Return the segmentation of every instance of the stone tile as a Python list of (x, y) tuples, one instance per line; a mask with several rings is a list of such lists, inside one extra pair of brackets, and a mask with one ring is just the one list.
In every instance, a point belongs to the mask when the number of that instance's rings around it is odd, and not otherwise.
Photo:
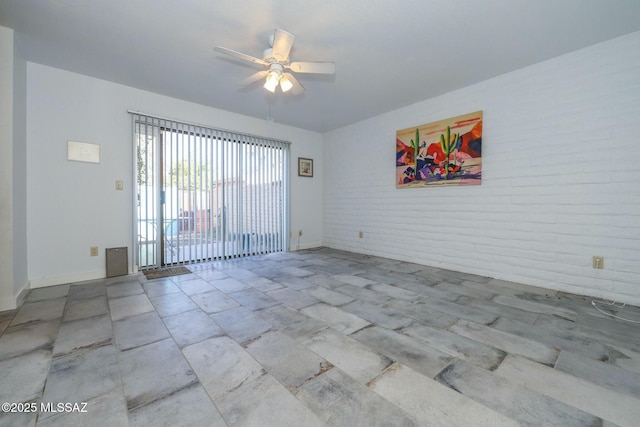
[(335, 291), (354, 298), (356, 301), (363, 302), (376, 305), (382, 305), (391, 300), (387, 295), (377, 292), (371, 290), (366, 288), (348, 284), (332, 289)]
[(221, 279), (213, 280), (209, 282), (217, 289), (222, 292), (227, 294), (247, 289), (251, 289), (251, 286), (245, 283), (237, 278), (231, 277)]
[(119, 388), (121, 384), (117, 353), (113, 344), (76, 352), (57, 358), (52, 361), (50, 370), (47, 379), (42, 401), (47, 402), (84, 402)]
[(168, 426), (193, 427), (207, 426), (212, 427), (226, 427), (227, 425), (203, 388), (201, 384), (194, 384), (165, 397), (130, 411), (129, 416), (129, 427)]
[(374, 305), (359, 301), (355, 301), (343, 306), (340, 309), (357, 316), (370, 322), (391, 330), (397, 329), (408, 325), (414, 322), (413, 318), (405, 316), (393, 310), (383, 307)]
[(455, 303), (461, 305), (481, 310), (488, 313), (492, 313), (498, 316), (505, 317), (522, 322), (532, 324), (538, 320), (540, 314), (511, 307), (497, 303), (491, 300), (484, 300), (465, 296), (461, 296), (455, 300)]
[(306, 315), (325, 323), (334, 329), (346, 335), (350, 334), (365, 327), (370, 325), (371, 323), (357, 316), (332, 306), (323, 303), (319, 303), (302, 309), (301, 312)]
[(334, 368), (310, 380), (300, 387), (294, 395), (313, 411), (326, 425), (345, 426), (363, 425), (370, 426), (414, 426), (413, 421), (399, 408), (373, 392), (363, 384), (357, 382), (338, 369)]
[(300, 268), (293, 266), (288, 266), (281, 268), (281, 275), (285, 275), (299, 277), (305, 277), (313, 275), (313, 272), (310, 271), (302, 268)]
[(282, 284), (275, 282), (269, 278), (265, 277), (257, 277), (251, 278), (243, 279), (243, 282), (247, 284), (253, 288), (263, 292), (266, 292), (277, 289), (280, 289), (284, 287)]
[(112, 320), (114, 321), (144, 313), (150, 312), (154, 310), (154, 308), (149, 299), (144, 293), (139, 295), (128, 296), (109, 300), (109, 307)]
[(556, 294), (556, 291), (548, 289), (527, 285), (496, 279), (491, 279), (484, 285), (496, 290), (496, 293), (503, 295), (519, 296), (526, 293), (533, 293), (548, 296), (552, 296)]
[(387, 269), (395, 272), (410, 273), (415, 273), (419, 271), (423, 270), (424, 267), (413, 263), (400, 262), (398, 263), (389, 263), (384, 267)]
[(238, 426), (251, 427), (276, 426), (292, 426), (319, 427), (325, 425), (306, 406), (292, 395), (286, 388), (270, 375), (264, 375), (252, 381), (243, 383), (234, 390), (215, 402), (225, 420), (230, 427)]
[(6, 329), (7, 329), (11, 322), (13, 318), (11, 316), (10, 318), (0, 319), (0, 335), (2, 335)]
[(520, 356), (509, 355), (495, 372), (500, 375), (530, 389), (546, 395), (572, 406), (621, 426), (634, 426), (640, 418), (640, 400), (636, 397), (629, 396), (615, 390), (605, 388), (590, 381), (568, 374), (563, 373)]
[(511, 334), (483, 325), (461, 319), (449, 328), (450, 331), (473, 340), (486, 344), (506, 352), (524, 356), (537, 362), (553, 366), (558, 357), (559, 351), (542, 343)]
[(317, 286), (319, 287), (305, 289), (304, 292), (308, 293), (317, 299), (324, 302), (329, 305), (338, 306), (346, 304), (355, 300), (356, 298), (345, 295), (341, 293), (330, 290), (321, 286)]
[(128, 409), (132, 409), (169, 395), (187, 386), (197, 382), (197, 378), (177, 346), (172, 339), (167, 339), (119, 353), (119, 357), (126, 400)]
[(92, 281), (92, 282), (81, 284), (71, 285), (68, 292), (68, 301), (74, 300), (87, 299), (106, 295), (106, 286), (104, 281)]
[(329, 289), (334, 289), (344, 285), (344, 283), (334, 278), (329, 275), (321, 274), (315, 274), (305, 278), (306, 280), (314, 285)]
[(281, 275), (279, 266), (266, 266), (262, 265), (264, 266), (250, 269), (256, 276), (254, 277), (242, 278), (243, 281), (250, 284), (252, 280), (260, 278), (273, 279)]
[(366, 384), (392, 363), (392, 360), (384, 356), (374, 352), (368, 347), (353, 339), (331, 329), (326, 329), (309, 335), (298, 338), (299, 342), (362, 384)]
[(59, 319), (54, 321), (42, 322), (20, 325), (16, 327), (9, 327), (0, 338), (0, 360), (6, 359), (30, 352), (34, 350), (41, 349), (51, 348), (57, 336), (60, 324)]
[(181, 290), (174, 282), (167, 278), (160, 279), (149, 281), (143, 284), (144, 290), (149, 297), (152, 298), (157, 296), (175, 293), (182, 292)]
[(326, 323), (318, 321), (288, 307), (282, 305), (278, 305), (255, 312), (257, 315), (271, 324), (273, 328), (280, 331), (289, 336), (295, 338), (327, 328)]
[(226, 272), (215, 269), (209, 269), (205, 270), (197, 271), (196, 274), (198, 277), (206, 281), (211, 281), (219, 279), (223, 279), (229, 277), (229, 276)]
[(271, 297), (294, 309), (298, 309), (317, 303), (318, 301), (317, 299), (305, 292), (287, 288), (275, 290), (266, 293)]
[(418, 294), (412, 291), (388, 284), (373, 284), (365, 286), (373, 291), (381, 293), (386, 295), (391, 298), (404, 300), (412, 302), (417, 300)]
[(310, 281), (309, 281), (307, 277), (289, 276), (280, 276), (274, 279), (274, 281), (280, 284), (284, 287), (286, 287), (297, 290), (302, 290), (316, 286)]
[(264, 293), (261, 292), (254, 289), (249, 289), (247, 290), (241, 291), (230, 294), (229, 295), (233, 300), (251, 310), (257, 310), (275, 305), (280, 304), (280, 302)]
[(556, 307), (522, 299), (501, 295), (499, 295), (493, 298), (494, 302), (510, 307), (541, 314), (545, 314), (557, 316), (568, 320), (575, 321), (577, 316), (575, 311), (560, 307)]
[(197, 294), (208, 292), (215, 291), (216, 289), (212, 284), (200, 278), (195, 277), (190, 280), (185, 280), (178, 283), (178, 285), (182, 290), (186, 294), (190, 296)]
[(41, 288), (33, 289), (30, 291), (28, 297), (26, 298), (26, 302), (32, 302), (49, 300), (66, 297), (69, 291), (70, 285), (59, 285), (57, 286), (53, 286)]
[(365, 287), (365, 286), (374, 284), (377, 282), (359, 276), (347, 274), (338, 274), (331, 276), (334, 279), (344, 283), (360, 287)]
[(193, 301), (204, 311), (210, 314), (219, 312), (239, 306), (239, 303), (229, 296), (215, 289), (214, 291), (198, 294), (192, 296)]
[(459, 360), (440, 372), (436, 378), (440, 382), (484, 405), (504, 414), (526, 426), (598, 426), (602, 424), (600, 419), (554, 399), (521, 386), (494, 373), (489, 372), (464, 361)]
[(419, 301), (415, 302), (411, 302), (400, 300), (392, 300), (382, 306), (390, 310), (398, 312), (415, 319), (426, 325), (443, 329), (447, 328), (460, 319), (449, 315), (442, 312), (433, 310)]
[[(225, 270), (225, 273), (234, 278), (239, 279), (245, 279), (258, 276), (256, 274), (250, 270), (246, 268), (235, 267), (237, 268), (232, 268)], [(250, 267), (254, 267), (256, 266), (250, 265), (247, 266)]]
[(484, 300), (490, 300), (497, 295), (494, 293), (478, 287), (478, 283), (474, 282), (466, 281), (465, 283), (469, 284), (468, 286), (464, 286), (460, 284), (454, 284), (446, 282), (439, 282), (433, 285), (433, 288), (444, 290), (449, 292), (453, 292), (460, 295), (470, 298)]
[(24, 303), (11, 322), (10, 326), (14, 326), (22, 324), (60, 319), (62, 316), (66, 302), (66, 298), (58, 298), (56, 299)]
[(265, 374), (264, 368), (237, 343), (229, 337), (223, 336), (208, 339), (184, 348), (183, 353), (210, 397), (215, 400), (221, 398), (242, 385), (257, 379)]
[(113, 331), (112, 324), (109, 313), (89, 318), (76, 320), (61, 323), (57, 338), (53, 349), (53, 353), (56, 357), (76, 351), (86, 349), (91, 347), (100, 346), (111, 343), (113, 339)]
[(429, 309), (444, 313), (448, 315), (468, 320), (482, 324), (490, 324), (494, 322), (498, 319), (498, 315), (474, 308), (435, 298), (427, 298), (421, 303)]
[[(68, 321), (88, 318), (109, 313), (109, 308), (107, 303), (107, 299), (105, 295), (98, 295), (98, 296), (79, 299), (72, 299), (70, 296), (67, 302), (63, 316), (63, 321)], [(86, 293), (94, 293), (94, 289), (92, 289)], [(71, 287), (71, 291), (75, 287)]]
[(454, 358), (449, 355), (418, 342), (411, 338), (396, 332), (392, 331), (377, 326), (373, 326), (361, 330), (351, 335), (351, 337), (357, 340), (377, 353), (383, 355), (392, 360), (397, 361), (429, 377), (433, 377), (450, 363)]
[(399, 331), (433, 348), (461, 359), (466, 360), (476, 365), (488, 370), (494, 370), (502, 361), (506, 356), (505, 352), (488, 346), (474, 340), (463, 337), (452, 332), (444, 331), (415, 323)]
[(199, 279), (199, 276), (192, 272), (192, 273), (187, 274), (183, 274), (169, 277), (173, 282), (179, 285), (183, 282)]
[(38, 413), (34, 412), (12, 413), (6, 413), (0, 412), (0, 427), (34, 427), (36, 424)]
[[(99, 427), (124, 426), (128, 425), (127, 411), (126, 404), (122, 390), (120, 388), (89, 400), (85, 408), (86, 412), (64, 412), (58, 413), (46, 418), (40, 417), (37, 426), (40, 427), (82, 427), (86, 426)], [(69, 403), (83, 403), (74, 401)], [(83, 409), (81, 405), (78, 409)]]
[(584, 323), (579, 321), (571, 321), (554, 316), (546, 315), (539, 315), (535, 323), (537, 326), (549, 327), (564, 331), (570, 334), (588, 338), (619, 349), (623, 352), (629, 350), (636, 353), (640, 353), (640, 334), (633, 332), (623, 333), (624, 329), (618, 330), (614, 328), (608, 327), (601, 318), (597, 324), (592, 324), (588, 326)]
[(604, 362), (596, 360), (568, 351), (561, 351), (555, 366), (556, 369), (618, 392), (630, 395), (640, 400), (640, 373), (632, 372)]
[[(302, 420), (314, 410), (317, 415), (311, 419), (326, 426), (336, 420), (355, 425), (384, 423), (387, 404), (409, 417), (415, 425), (512, 425), (516, 422), (499, 411), (518, 417), (524, 425), (550, 421), (548, 408), (539, 409), (546, 398), (561, 405), (555, 414), (573, 406), (589, 412), (588, 418), (559, 416), (554, 421), (594, 424), (610, 427), (635, 423), (640, 366), (640, 337), (635, 326), (608, 318), (591, 307), (591, 298), (497, 281), (484, 277), (325, 248), (288, 252), (194, 265), (191, 275), (149, 281), (140, 275), (92, 281), (33, 290), (28, 294), (18, 326), (8, 326), (18, 310), (0, 313), (0, 384), (20, 384), (0, 391), (33, 393), (40, 402), (43, 387), (57, 399), (79, 400), (78, 394), (99, 394), (88, 401), (99, 420), (54, 414), (0, 414), (0, 425), (128, 425), (124, 383), (127, 388), (130, 419), (142, 424), (199, 424), (200, 406), (208, 421), (230, 425), (275, 420), (275, 425), (301, 425), (288, 407), (302, 408)], [(106, 290), (113, 301), (147, 295), (163, 321), (151, 310), (111, 321)], [(225, 292), (210, 291), (229, 298), (209, 316), (182, 290), (182, 286), (202, 303), (220, 304), (220, 299), (198, 296), (211, 289), (201, 282), (220, 281)], [(469, 367), (470, 374), (456, 379), (459, 392), (431, 379), (452, 363), (457, 374)], [(51, 355), (49, 376), (45, 383), (43, 369), (29, 370), (40, 363), (18, 362), (39, 353)], [(207, 396), (196, 375), (216, 394), (216, 404), (227, 409), (224, 420), (210, 413), (212, 396)], [(40, 321), (51, 313), (45, 306), (67, 299), (62, 318)], [(389, 403), (372, 406), (366, 386)], [(277, 402), (288, 402), (286, 410), (262, 401), (273, 392)], [(135, 351), (167, 341), (168, 352), (159, 348), (135, 355)], [(192, 349), (193, 367), (182, 357), (179, 348)], [(363, 329), (344, 320), (344, 315), (365, 321)], [(218, 349), (200, 344), (222, 338)], [(94, 357), (92, 353), (112, 348), (106, 357)], [(114, 370), (114, 379), (104, 378), (107, 369)], [(116, 387), (104, 394), (103, 387), (111, 382)], [(113, 324), (119, 325), (118, 342), (114, 337)], [(498, 365), (502, 352), (511, 354)], [(149, 339), (157, 330), (165, 330), (160, 336)], [(118, 352), (115, 344), (131, 349)], [(244, 301), (232, 300), (225, 291)], [(192, 398), (188, 390), (199, 390)], [(125, 345), (122, 336), (133, 341)]]
[(160, 295), (151, 297), (151, 301), (156, 310), (161, 317), (169, 316), (197, 309), (199, 308), (190, 298), (180, 291), (179, 293), (173, 293)]
[(245, 341), (253, 339), (272, 328), (271, 324), (251, 311), (241, 306), (210, 315), (215, 321), (215, 322), (222, 327), (227, 334), (239, 343), (244, 343)]
[(40, 398), (44, 388), (52, 357), (51, 350), (36, 350), (23, 355), (0, 361), (0, 392), (0, 402), (26, 402)]
[(432, 285), (413, 280), (404, 280), (402, 281), (394, 281), (392, 285), (411, 291), (420, 296), (420, 300), (431, 298), (439, 300), (453, 302), (462, 295), (441, 288), (437, 288)]
[(119, 350), (123, 351), (165, 339), (170, 337), (169, 331), (157, 313), (152, 311), (113, 322), (113, 329), (116, 345)]
[(137, 282), (128, 281), (128, 282), (119, 283), (107, 286), (107, 295), (109, 299), (115, 298), (119, 298), (127, 296), (142, 294), (144, 291), (141, 285)]
[(492, 427), (500, 426), (509, 427), (521, 427), (521, 424), (494, 410), (423, 375), (401, 364), (395, 363), (369, 384), (370, 388), (388, 401), (396, 405), (412, 417), (416, 425), (423, 426), (455, 427), (459, 426)]
[(201, 341), (205, 339), (217, 336), (222, 336), (224, 332), (220, 326), (201, 310), (197, 309), (165, 317), (163, 320), (177, 344), (181, 348)]
[(598, 360), (604, 360), (608, 358), (610, 350), (603, 344), (586, 337), (582, 337), (550, 327), (528, 324), (505, 318), (500, 318), (491, 326), (495, 329), (532, 340), (540, 342), (546, 345), (559, 350), (565, 350), (577, 353), (581, 353), (591, 358)]
[(331, 364), (306, 348), (292, 338), (279, 332), (268, 332), (245, 345), (247, 351), (272, 375), (289, 389), (295, 389), (311, 378), (331, 368)]

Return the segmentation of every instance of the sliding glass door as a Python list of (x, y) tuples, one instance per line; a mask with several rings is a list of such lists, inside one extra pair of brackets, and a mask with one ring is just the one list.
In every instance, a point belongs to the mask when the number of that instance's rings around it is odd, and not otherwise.
[(288, 143), (182, 123), (132, 113), (137, 174), (136, 218), (138, 269), (148, 269), (218, 259), (274, 252), (286, 250), (287, 235)]

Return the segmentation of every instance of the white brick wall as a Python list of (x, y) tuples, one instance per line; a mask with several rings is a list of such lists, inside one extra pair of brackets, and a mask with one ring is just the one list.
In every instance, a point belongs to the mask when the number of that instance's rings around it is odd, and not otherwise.
[[(640, 31), (413, 105), (325, 134), (323, 160), (324, 227), (323, 240), (326, 246), (451, 269), (640, 305)], [(395, 130), (483, 109), (483, 181), (481, 186), (395, 189)], [(592, 255), (604, 256), (604, 270), (592, 268)], [(364, 238), (358, 238), (358, 231), (364, 231)]]

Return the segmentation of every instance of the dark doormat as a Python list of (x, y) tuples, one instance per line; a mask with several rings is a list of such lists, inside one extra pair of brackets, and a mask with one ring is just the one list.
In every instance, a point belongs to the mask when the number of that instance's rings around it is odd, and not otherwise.
[(149, 280), (167, 277), (186, 274), (190, 274), (191, 272), (189, 269), (183, 266), (175, 267), (151, 270), (148, 270), (143, 272), (146, 278)]

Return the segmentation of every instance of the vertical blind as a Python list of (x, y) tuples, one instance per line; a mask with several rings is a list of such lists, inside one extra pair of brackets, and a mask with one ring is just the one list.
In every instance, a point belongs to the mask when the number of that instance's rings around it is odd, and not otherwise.
[(131, 112), (132, 118), (136, 181), (135, 218), (137, 266), (141, 270), (203, 261), (283, 251), (287, 249), (288, 221), (288, 163), (289, 143)]

